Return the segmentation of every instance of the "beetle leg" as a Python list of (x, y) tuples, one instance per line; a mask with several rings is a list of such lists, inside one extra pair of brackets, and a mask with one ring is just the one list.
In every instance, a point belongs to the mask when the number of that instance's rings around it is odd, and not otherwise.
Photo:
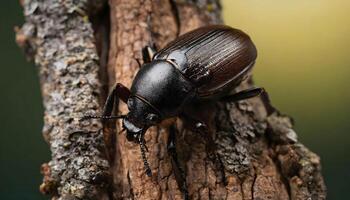
[(168, 153), (169, 153), (171, 157), (171, 161), (173, 169), (173, 170), (177, 184), (184, 196), (184, 200), (188, 200), (188, 193), (186, 181), (185, 173), (183, 169), (181, 167), (178, 160), (176, 149), (176, 128), (174, 124), (169, 127), (169, 134), (167, 147)]
[[(119, 103), (118, 100), (120, 99), (125, 103), (126, 103), (130, 95), (130, 90), (125, 86), (120, 83), (117, 83), (114, 87), (111, 92), (108, 96), (106, 101), (104, 105), (102, 116), (111, 116), (111, 115), (113, 111), (114, 105)], [(101, 121), (104, 122), (104, 120)]]
[(216, 151), (216, 145), (213, 139), (212, 140), (212, 135), (210, 130), (208, 126), (203, 122), (185, 114), (182, 114), (182, 118), (184, 119), (185, 127), (194, 132), (200, 133), (202, 137), (206, 140), (206, 150), (208, 153), (209, 158), (210, 158), (215, 166), (219, 169), (222, 181), (226, 186), (227, 182), (225, 174), (224, 166), (221, 159), (219, 154)]
[(112, 90), (108, 96), (105, 102), (103, 109), (102, 115), (100, 116), (96, 116), (88, 115), (83, 117), (83, 119), (96, 118), (100, 118), (103, 124), (108, 120), (113, 119), (122, 118), (125, 116), (113, 116), (111, 115), (113, 111), (115, 103), (116, 104), (118, 104), (118, 100), (121, 99), (122, 101), (126, 103), (130, 95), (130, 90), (125, 86), (120, 83), (117, 83)]
[(180, 32), (181, 22), (180, 18), (179, 11), (177, 4), (175, 0), (170, 0), (171, 10), (174, 16), (176, 25), (177, 27), (176, 37), (179, 37)]
[(210, 155), (208, 156), (212, 157), (215, 153), (215, 143), (212, 138), (211, 136), (211, 132), (206, 124), (203, 122), (187, 115), (183, 114), (182, 117), (183, 118), (184, 118), (185, 127), (192, 131), (200, 134), (206, 141), (206, 147), (207, 151)]
[(142, 66), (140, 59), (136, 58), (135, 59), (137, 63), (139, 68), (143, 67)]
[(261, 95), (264, 91), (265, 92), (264, 88), (250, 88), (231, 95), (226, 96), (220, 99), (223, 101), (228, 102), (234, 102), (247, 99), (250, 98)]
[(151, 46), (146, 46), (143, 48), (142, 49), (142, 53), (143, 61), (144, 63), (148, 63), (152, 61), (154, 56), (156, 52), (156, 50), (154, 49), (156, 49), (154, 44), (151, 44)]

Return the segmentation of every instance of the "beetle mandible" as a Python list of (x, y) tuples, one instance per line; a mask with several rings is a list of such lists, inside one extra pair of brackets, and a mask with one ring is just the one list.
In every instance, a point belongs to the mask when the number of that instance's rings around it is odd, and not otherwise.
[[(208, 101), (238, 101), (259, 95), (263, 92), (263, 88), (253, 88), (233, 94), (228, 93), (244, 80), (254, 65), (257, 54), (255, 46), (248, 35), (241, 31), (224, 25), (214, 25), (196, 29), (181, 36), (171, 42), (158, 52), (149, 47), (143, 48), (144, 63), (134, 79), (130, 90), (118, 82), (108, 97), (105, 104), (102, 116), (85, 116), (91, 118), (111, 119), (122, 118), (122, 125), (126, 132), (127, 140), (139, 143), (146, 170), (147, 175), (151, 176), (151, 171), (145, 156), (145, 145), (144, 136), (147, 129), (151, 126), (159, 124), (162, 120), (174, 117), (180, 117), (191, 122), (191, 130), (208, 134), (207, 125), (197, 119), (192, 118), (186, 111), (196, 103)], [(129, 111), (126, 115), (116, 116), (111, 115), (116, 98), (120, 99), (127, 104)], [(169, 132), (168, 150), (177, 164), (175, 142), (175, 132), (173, 127)], [(180, 174), (180, 179), (184, 183), (178, 183), (182, 192), (187, 193), (185, 178)], [(174, 166), (182, 173), (180, 166)]]

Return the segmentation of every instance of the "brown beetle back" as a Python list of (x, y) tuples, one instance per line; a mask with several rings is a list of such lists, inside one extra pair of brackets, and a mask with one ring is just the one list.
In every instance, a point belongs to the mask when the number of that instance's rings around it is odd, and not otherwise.
[(186, 78), (196, 85), (199, 97), (208, 97), (219, 94), (224, 90), (239, 84), (247, 74), (254, 64), (257, 54), (256, 48), (248, 35), (241, 31), (224, 25), (214, 25), (197, 29), (193, 31), (186, 33), (170, 43), (155, 55), (155, 59), (165, 59), (175, 63), (176, 65)]

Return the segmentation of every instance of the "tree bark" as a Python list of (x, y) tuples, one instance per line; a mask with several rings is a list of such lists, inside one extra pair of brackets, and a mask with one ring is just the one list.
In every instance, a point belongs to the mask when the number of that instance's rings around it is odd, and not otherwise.
[[(182, 195), (176, 183), (170, 159), (166, 149), (168, 133), (165, 124), (149, 129), (145, 137), (149, 150), (148, 156), (153, 175), (150, 179), (145, 175), (138, 145), (128, 142), (123, 134), (119, 134), (120, 124), (110, 123), (100, 131), (102, 125), (95, 120), (82, 121), (78, 119), (85, 114), (99, 114), (106, 96), (107, 90), (117, 82), (130, 86), (133, 78), (139, 69), (136, 59), (141, 59), (141, 47), (154, 43), (160, 48), (181, 34), (201, 26), (222, 23), (220, 3), (216, 0), (110, 0), (108, 8), (105, 1), (71, 0), (25, 0), (23, 4), (26, 22), (17, 32), (17, 42), (39, 67), (39, 73), (45, 110), (43, 134), (50, 147), (52, 154), (52, 160), (43, 166), (44, 181), (40, 188), (43, 193), (51, 195), (53, 199), (182, 199)], [(184, 129), (181, 120), (171, 121), (178, 126), (177, 146), (180, 162), (185, 170), (190, 199), (326, 199), (326, 191), (320, 169), (320, 161), (318, 156), (310, 151), (298, 141), (290, 118), (280, 114), (270, 103), (266, 93), (260, 97), (234, 103), (214, 103), (205, 107), (202, 114), (203, 120), (210, 122), (221, 163), (212, 162), (206, 151), (204, 139), (199, 135)], [(238, 87), (237, 91), (254, 86), (250, 77)], [(128, 108), (122, 103), (117, 112), (126, 113)]]

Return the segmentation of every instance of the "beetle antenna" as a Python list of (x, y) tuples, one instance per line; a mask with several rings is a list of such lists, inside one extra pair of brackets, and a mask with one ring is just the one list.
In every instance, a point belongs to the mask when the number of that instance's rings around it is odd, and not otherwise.
[(151, 177), (152, 175), (152, 173), (148, 162), (146, 156), (146, 150), (143, 137), (142, 134), (139, 138), (139, 142), (141, 153), (142, 158), (144, 163), (145, 171), (145, 172), (147, 175), (147, 176)]
[(126, 115), (112, 116), (103, 116), (89, 115), (85, 115), (87, 116), (83, 116), (81, 119), (82, 122), (82, 120), (91, 119), (99, 119), (110, 120), (124, 118), (125, 116)]
[(145, 148), (146, 152), (149, 152), (148, 148), (146, 144), (145, 139), (143, 139), (143, 144)]

